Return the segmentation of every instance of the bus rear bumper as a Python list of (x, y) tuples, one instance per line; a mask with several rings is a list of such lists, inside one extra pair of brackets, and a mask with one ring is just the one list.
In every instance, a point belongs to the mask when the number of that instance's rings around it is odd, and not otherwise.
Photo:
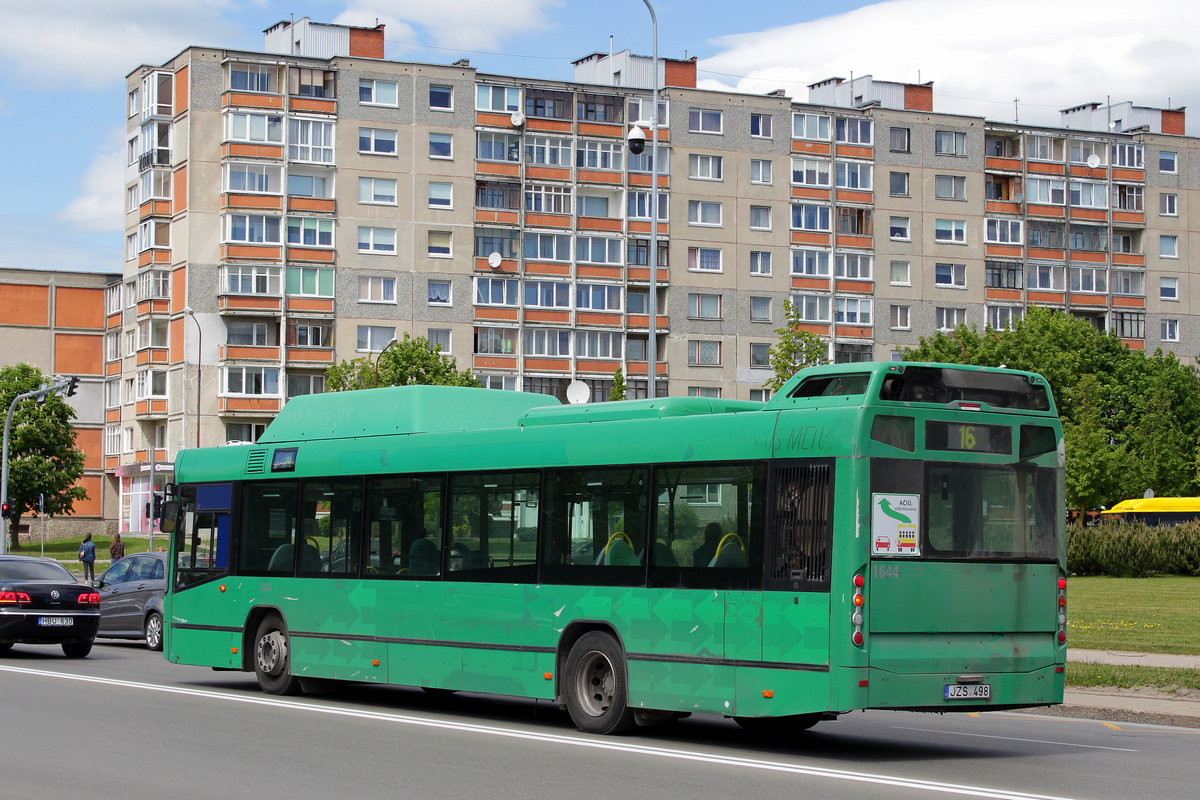
[[(973, 712), (1053, 705), (1063, 703), (1065, 676), (1062, 665), (1051, 665), (1031, 672), (1013, 673), (984, 672), (965, 674), (945, 673), (901, 674), (873, 668), (867, 670), (867, 708), (949, 712)], [(986, 698), (980, 695), (986, 686)]]

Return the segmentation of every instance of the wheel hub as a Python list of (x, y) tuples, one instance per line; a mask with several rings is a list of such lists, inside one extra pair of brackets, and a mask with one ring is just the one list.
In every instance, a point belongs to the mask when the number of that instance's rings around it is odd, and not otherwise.
[(609, 659), (602, 653), (594, 651), (585, 656), (578, 672), (578, 696), (583, 710), (590, 716), (598, 717), (606, 714), (613, 704), (616, 687), (615, 671)]
[(262, 637), (259, 641), (256, 650), (257, 663), (260, 670), (265, 674), (276, 677), (282, 673), (287, 657), (287, 642), (281, 631), (275, 630)]

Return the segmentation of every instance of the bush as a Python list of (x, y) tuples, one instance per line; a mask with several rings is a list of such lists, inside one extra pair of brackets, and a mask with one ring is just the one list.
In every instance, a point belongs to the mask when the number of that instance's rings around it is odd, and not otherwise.
[(1118, 577), (1144, 577), (1157, 574), (1200, 575), (1200, 522), (1190, 522), (1175, 526), (1149, 526), (1141, 522), (1104, 522), (1090, 527), (1079, 524), (1069, 526), (1067, 532), (1067, 565), (1070, 572), (1080, 575), (1106, 575)]

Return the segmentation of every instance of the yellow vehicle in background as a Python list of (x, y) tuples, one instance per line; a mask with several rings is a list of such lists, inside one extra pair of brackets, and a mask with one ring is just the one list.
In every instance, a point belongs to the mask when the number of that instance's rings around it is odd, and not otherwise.
[(1175, 525), (1193, 520), (1200, 519), (1200, 497), (1149, 497), (1122, 501), (1110, 509), (1101, 512), (1102, 521), (1117, 520), (1137, 521), (1152, 525)]

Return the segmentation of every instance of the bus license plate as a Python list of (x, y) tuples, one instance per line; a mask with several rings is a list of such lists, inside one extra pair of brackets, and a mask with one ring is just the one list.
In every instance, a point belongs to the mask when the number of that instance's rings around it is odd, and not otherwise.
[(982, 700), (990, 699), (990, 684), (949, 684), (944, 686), (944, 699), (949, 700), (963, 699)]
[(74, 618), (66, 616), (49, 616), (47, 617), (39, 617), (38, 623), (40, 626), (53, 627), (68, 627), (73, 626)]

